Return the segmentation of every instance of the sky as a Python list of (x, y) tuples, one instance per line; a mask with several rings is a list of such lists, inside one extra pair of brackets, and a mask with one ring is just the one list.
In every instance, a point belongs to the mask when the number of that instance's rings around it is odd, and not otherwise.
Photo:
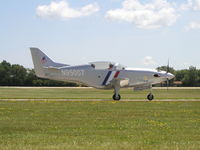
[(40, 49), (56, 62), (73, 65), (84, 64), (95, 61), (110, 61), (119, 63), (129, 67), (144, 68), (155, 68), (159, 66), (166, 65), (169, 58), (170, 66), (176, 69), (186, 69), (190, 66), (195, 66), (200, 69), (200, 0), (102, 0), (100, 1), (94, 0), (21, 0), (17, 1), (9, 0), (2, 0), (0, 7), (0, 61), (6, 60), (12, 64), (20, 64), (28, 68), (33, 68), (29, 47), (36, 47)]

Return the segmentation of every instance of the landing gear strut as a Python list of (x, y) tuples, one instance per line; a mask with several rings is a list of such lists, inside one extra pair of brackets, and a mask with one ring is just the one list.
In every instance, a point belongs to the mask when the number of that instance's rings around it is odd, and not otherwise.
[(113, 98), (113, 100), (119, 101), (121, 98), (120, 93), (119, 95), (120, 86), (114, 86), (114, 94), (112, 98)]
[(152, 84), (150, 87), (150, 92), (147, 96), (147, 99), (150, 101), (154, 99), (154, 95), (152, 93)]

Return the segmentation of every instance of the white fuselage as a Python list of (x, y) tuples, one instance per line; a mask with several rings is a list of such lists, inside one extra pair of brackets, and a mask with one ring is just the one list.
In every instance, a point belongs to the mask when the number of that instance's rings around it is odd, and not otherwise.
[(48, 78), (56, 80), (68, 81), (79, 82), (92, 87), (99, 88), (110, 88), (112, 87), (110, 83), (114, 79), (116, 78), (122, 81), (127, 81), (127, 83), (120, 87), (132, 87), (140, 85), (150, 85), (159, 83), (167, 80), (167, 78), (170, 79), (174, 77), (171, 73), (166, 73), (165, 71), (161, 71), (146, 69), (128, 68), (124, 68), (120, 70), (114, 69), (96, 69), (92, 67), (90, 66), (92, 65), (82, 65), (78, 66), (69, 66), (61, 68), (58, 70), (48, 70), (48, 68), (44, 78)]

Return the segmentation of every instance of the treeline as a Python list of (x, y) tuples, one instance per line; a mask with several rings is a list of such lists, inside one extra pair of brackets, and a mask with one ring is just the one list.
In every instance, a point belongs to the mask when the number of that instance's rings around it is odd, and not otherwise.
[[(83, 86), (75, 83), (58, 81), (43, 79), (36, 77), (35, 73), (33, 69), (24, 68), (23, 66), (17, 64), (13, 64), (13, 65), (6, 61), (2, 61), (0, 64), (0, 86)], [(196, 86), (200, 86), (200, 70), (195, 67), (192, 66), (188, 68), (190, 69), (176, 70), (170, 66), (169, 71), (169, 72), (173, 73), (176, 77), (171, 81), (170, 82), (170, 86), (190, 86), (188, 87)], [(167, 70), (167, 66), (163, 66), (156, 68), (159, 70)], [(166, 83), (162, 83), (158, 85), (161, 86), (166, 86)]]
[(79, 84), (59, 81), (45, 79), (37, 78), (33, 69), (28, 69), (23, 67), (23, 66), (16, 64), (11, 65), (10, 63), (6, 61), (2, 61), (0, 64), (0, 86), (80, 86)]
[[(174, 68), (170, 67), (169, 68), (169, 72), (175, 75), (175, 78), (174, 79), (170, 81), (170, 86), (175, 86), (192, 87), (199, 87), (200, 85), (200, 69), (195, 68), (197, 67), (191, 66), (190, 65), (189, 69), (175, 70)], [(167, 71), (167, 66), (162, 66), (157, 68), (158, 70), (162, 70)], [(162, 83), (161, 85), (163, 85)], [(164, 85), (166, 85), (165, 83)]]

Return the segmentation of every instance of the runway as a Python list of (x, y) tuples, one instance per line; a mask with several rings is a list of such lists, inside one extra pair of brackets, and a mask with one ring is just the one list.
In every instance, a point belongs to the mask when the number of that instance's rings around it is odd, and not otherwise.
[(116, 101), (109, 99), (0, 99), (0, 101), (11, 101), (18, 102), (35, 101), (41, 101), (58, 102), (96, 102), (94, 101), (99, 102), (103, 101), (106, 102), (110, 102), (108, 101), (117, 102), (200, 102), (200, 99), (157, 99), (150, 101), (149, 101), (145, 99), (121, 99), (120, 101)]
[[(0, 86), (0, 88), (5, 89), (5, 88), (9, 88), (13, 89), (11, 88), (20, 89), (91, 89), (94, 87), (44, 87), (46, 86), (38, 87), (32, 87), (18, 86)], [(168, 87), (168, 89), (182, 89), (180, 90), (187, 89), (200, 89), (200, 87)], [(167, 87), (153, 87), (153, 89), (157, 89), (166, 90)], [(133, 89), (131, 88), (126, 88), (129, 89)]]

